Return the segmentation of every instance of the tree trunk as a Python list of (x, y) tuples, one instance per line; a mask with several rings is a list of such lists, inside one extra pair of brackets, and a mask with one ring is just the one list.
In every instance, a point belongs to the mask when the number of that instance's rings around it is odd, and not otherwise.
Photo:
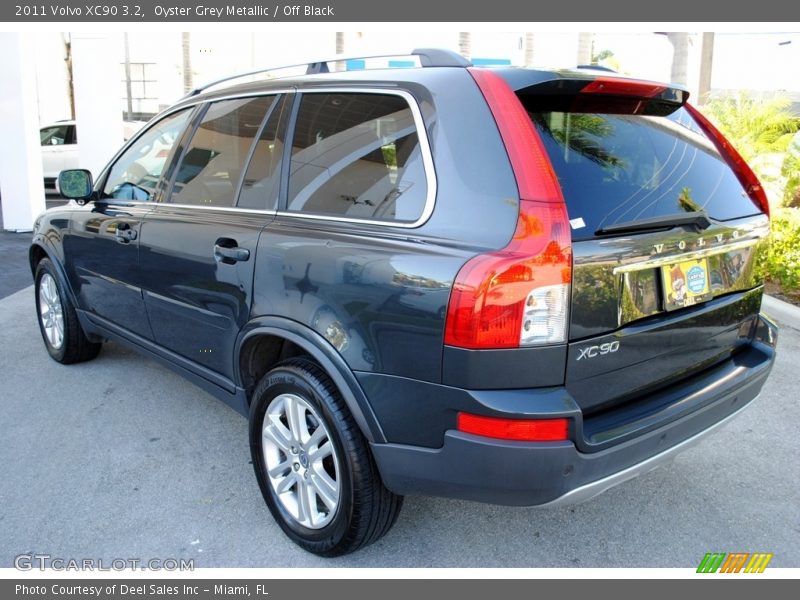
[(714, 39), (715, 34), (712, 32), (703, 32), (702, 37), (701, 56), (698, 93), (698, 102), (700, 105), (704, 104), (708, 101), (711, 88), (712, 71), (713, 63)]
[(191, 62), (191, 35), (188, 31), (181, 34), (182, 38), (182, 54), (183, 76), (184, 93), (189, 93), (193, 88), (193, 78)]
[(526, 32), (524, 40), (524, 64), (527, 68), (533, 66), (534, 54), (534, 33), (530, 32)]
[(688, 85), (689, 36), (687, 32), (671, 32), (666, 35), (673, 46), (673, 57), (671, 69), (671, 82), (684, 86)]
[(467, 32), (459, 32), (459, 36), (458, 40), (459, 46), (459, 53), (466, 58), (471, 58), (472, 51), (471, 46), (471, 33)]
[(593, 44), (593, 34), (589, 32), (580, 32), (578, 36), (577, 61), (577, 65), (588, 65), (592, 64)]
[(75, 104), (73, 78), (72, 49), (71, 34), (63, 32), (62, 37), (64, 48), (64, 58), (67, 75), (67, 91), (70, 110), (70, 119), (75, 120)]

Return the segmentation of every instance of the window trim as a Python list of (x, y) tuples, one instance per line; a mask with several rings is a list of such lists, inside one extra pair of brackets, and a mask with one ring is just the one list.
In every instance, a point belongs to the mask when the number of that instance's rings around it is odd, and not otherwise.
[[(286, 141), (286, 147), (291, 155), (291, 150), (294, 139), (297, 115), (304, 94), (352, 93), (378, 95), (394, 95), (403, 98), (411, 110), (419, 142), (426, 183), (426, 197), (422, 212), (415, 221), (409, 222), (384, 219), (373, 219), (300, 212), (278, 209), (277, 216), (328, 221), (376, 225), (403, 228), (417, 228), (427, 222), (433, 211), (437, 190), (437, 183), (430, 145), (421, 112), (415, 98), (406, 90), (360, 87), (327, 87), (312, 89), (304, 89), (296, 94), (295, 104), (289, 125), (289, 134)], [(288, 195), (290, 173), (288, 173), (285, 183)], [(289, 197), (281, 197), (283, 204)]]
[[(413, 95), (405, 90), (363, 86), (335, 86), (299, 90), (295, 87), (288, 87), (236, 93), (210, 98), (197, 97), (190, 102), (178, 104), (163, 111), (134, 136), (126, 142), (107, 164), (95, 183), (95, 191), (103, 189), (107, 177), (111, 169), (121, 155), (145, 133), (164, 119), (181, 110), (192, 108), (197, 111), (198, 106), (220, 101), (262, 96), (285, 94), (294, 101), (292, 111), (298, 110), (301, 95), (315, 93), (360, 93), (384, 95), (396, 95), (405, 99), (411, 110), (419, 140), (427, 187), (426, 201), (421, 215), (415, 222), (367, 219), (303, 213), (289, 211), (261, 209), (247, 209), (235, 207), (216, 207), (165, 203), (158, 197), (151, 201), (126, 200), (124, 204), (144, 204), (155, 208), (162, 206), (181, 208), (287, 217), (307, 220), (341, 222), (355, 224), (376, 225), (404, 229), (413, 229), (424, 225), (433, 213), (438, 187), (432, 153), (428, 135), (419, 105)], [(294, 133), (294, 120), (290, 120), (287, 126), (287, 147), (290, 151)], [(281, 186), (288, 190), (288, 172), (285, 178), (282, 171), (281, 176)], [(186, 129), (194, 129), (194, 123), (189, 123)], [(101, 203), (108, 199), (100, 199)]]

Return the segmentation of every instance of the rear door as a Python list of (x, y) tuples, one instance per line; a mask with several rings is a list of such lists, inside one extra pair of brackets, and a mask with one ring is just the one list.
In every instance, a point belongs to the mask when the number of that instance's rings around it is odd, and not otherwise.
[(274, 218), (280, 175), (287, 97), (271, 95), (219, 101), (210, 104), (185, 148), (172, 176), (170, 191), (146, 218), (142, 229), (140, 262), (144, 275), (145, 304), (156, 343), (197, 365), (209, 379), (223, 385), (233, 378), (233, 347), (239, 330), (248, 320), (252, 297), (253, 272), (258, 238), (263, 227)]
[(566, 386), (588, 416), (650, 394), (723, 361), (749, 341), (753, 323), (760, 306), (761, 287), (754, 274), (756, 255), (768, 228), (768, 218), (748, 195), (734, 172), (681, 100), (654, 102), (648, 96), (615, 98), (607, 94), (564, 94), (564, 82), (559, 91), (534, 87), (517, 91), (543, 141), (562, 188), (572, 228), (574, 263)]

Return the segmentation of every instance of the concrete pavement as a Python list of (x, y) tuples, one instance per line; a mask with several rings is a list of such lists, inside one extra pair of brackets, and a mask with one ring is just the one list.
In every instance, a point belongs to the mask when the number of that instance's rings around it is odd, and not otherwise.
[(800, 308), (777, 306), (776, 317), (783, 322), (777, 364), (760, 398), (743, 414), (669, 465), (614, 489), (584, 505), (552, 510), (509, 508), (440, 499), (409, 497), (395, 528), (380, 542), (348, 557), (326, 561), (304, 552), (288, 541), (271, 519), (252, 474), (245, 420), (197, 388), (150, 361), (118, 345), (108, 343), (97, 360), (68, 368), (48, 359), (35, 322), (33, 290), (29, 287), (0, 300), (2, 431), (0, 438), (0, 566), (12, 566), (16, 554), (38, 552), (66, 558), (194, 558), (196, 567), (298, 566), (377, 567), (695, 567), (706, 552), (762, 551), (775, 553), (771, 567), (800, 567), (800, 436), (796, 435), (800, 414), (797, 392), (800, 351)]

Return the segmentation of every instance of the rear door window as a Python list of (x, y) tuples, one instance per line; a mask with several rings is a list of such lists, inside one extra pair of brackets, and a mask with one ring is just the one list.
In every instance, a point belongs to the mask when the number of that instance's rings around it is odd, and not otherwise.
[(276, 96), (260, 96), (255, 98), (228, 100), (212, 103), (208, 108), (183, 154), (177, 167), (169, 203), (215, 207), (233, 207), (235, 200), (235, 195), (244, 174), (251, 148), (270, 107), (276, 100)]
[(252, 156), (242, 183), (237, 205), (238, 208), (265, 210), (273, 210), (277, 208), (278, 194), (280, 186), (281, 168), (285, 140), (287, 116), (288, 111), (287, 107), (290, 103), (285, 95), (279, 98), (269, 109), (267, 120), (257, 141), (252, 151)]
[(611, 225), (685, 212), (704, 211), (712, 218), (723, 221), (756, 214), (760, 212), (746, 194), (736, 176), (686, 110), (682, 108), (665, 117), (657, 117), (615, 114), (553, 112), (528, 112), (540, 134), (560, 183), (573, 225), (573, 239), (591, 238), (598, 229)]

